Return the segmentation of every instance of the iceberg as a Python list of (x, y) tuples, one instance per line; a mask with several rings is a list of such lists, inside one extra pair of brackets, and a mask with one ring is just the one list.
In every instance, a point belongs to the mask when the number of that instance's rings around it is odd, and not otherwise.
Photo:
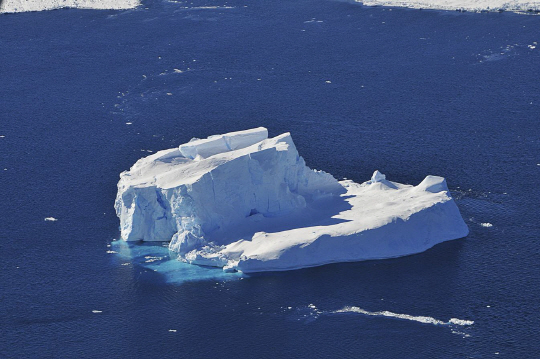
[(37, 11), (50, 10), (64, 8), (99, 9), (107, 9), (118, 10), (134, 8), (140, 5), (140, 0), (5, 0), (0, 2), (0, 13), (11, 13)]
[(326, 172), (310, 169), (299, 154), (289, 132), (269, 139), (267, 129), (260, 127), (191, 141), (176, 148), (161, 151), (139, 160), (127, 171), (121, 173), (115, 207), (120, 223), (121, 238), (126, 241), (169, 241), (169, 250), (177, 253), (180, 260), (193, 264), (220, 267), (227, 271), (257, 272), (289, 270), (332, 263), (396, 257), (422, 252), (444, 241), (465, 237), (469, 231), (448, 190), (445, 179), (437, 176), (428, 176), (417, 186), (401, 184), (387, 180), (385, 174), (375, 171), (371, 179), (361, 184), (348, 180), (339, 181)]

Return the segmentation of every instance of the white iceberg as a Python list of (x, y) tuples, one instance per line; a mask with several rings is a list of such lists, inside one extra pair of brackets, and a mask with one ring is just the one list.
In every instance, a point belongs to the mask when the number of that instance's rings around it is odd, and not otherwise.
[(339, 262), (397, 257), (422, 252), (441, 242), (467, 236), (468, 229), (448, 191), (444, 177), (428, 176), (417, 186), (405, 185), (389, 181), (377, 170), (371, 180), (359, 185), (350, 180), (338, 181), (328, 173), (310, 169), (299, 155), (289, 132), (270, 139), (264, 127), (194, 140), (175, 148), (161, 151), (137, 161), (130, 170), (121, 173), (115, 207), (121, 223), (121, 238), (127, 241), (170, 241), (169, 249), (177, 253), (180, 259), (190, 263), (246, 272), (287, 270)]
[(110, 9), (117, 10), (134, 8), (140, 5), (140, 0), (4, 0), (0, 2), (0, 13), (11, 13), (50, 10), (64, 8), (99, 9)]

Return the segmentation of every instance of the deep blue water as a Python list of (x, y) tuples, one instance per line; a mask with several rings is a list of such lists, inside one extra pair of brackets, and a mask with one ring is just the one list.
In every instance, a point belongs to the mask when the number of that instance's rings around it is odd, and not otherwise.
[[(158, 0), (132, 11), (89, 11), (72, 9), (0, 16), (0, 137), (0, 331), (0, 357), (13, 358), (455, 358), (539, 358), (540, 303), (540, 179), (540, 46), (540, 17), (503, 13), (466, 13), (376, 8), (332, 0), (246, 1), (176, 3)], [(428, 173), (445, 176), (471, 233), (467, 238), (444, 243), (424, 253), (397, 259), (332, 265), (296, 271), (247, 276), (225, 275), (216, 269), (175, 267), (155, 273), (153, 265), (170, 266), (164, 246), (136, 246), (130, 249), (111, 242), (120, 235), (113, 207), (119, 173), (150, 152), (170, 148), (196, 137), (266, 125), (272, 136), (289, 130), (309, 166), (362, 183), (378, 168), (393, 181), (416, 184)], [(474, 325), (456, 328), (385, 317), (333, 312), (346, 306), (442, 319), (458, 318), (474, 321)], [(220, 9), (202, 9), (198, 6), (228, 6)], [(43, 221), (52, 215), (57, 222)]]

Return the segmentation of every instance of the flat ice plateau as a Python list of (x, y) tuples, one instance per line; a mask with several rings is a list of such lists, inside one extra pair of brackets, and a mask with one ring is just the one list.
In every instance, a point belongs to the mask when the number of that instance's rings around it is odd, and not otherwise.
[(64, 8), (99, 9), (112, 9), (117, 10), (133, 8), (140, 5), (140, 0), (5, 0), (0, 2), (0, 13), (11, 13), (37, 11), (50, 10)]
[(349, 180), (337, 181), (330, 173), (309, 169), (297, 151), (289, 132), (270, 139), (264, 127), (201, 139), (194, 139), (176, 148), (161, 151), (137, 161), (130, 170), (121, 173), (115, 207), (119, 218), (122, 239), (128, 241), (170, 241), (169, 249), (177, 253), (179, 259), (194, 264), (221, 267), (225, 270), (249, 272), (289, 270), (332, 263), (396, 257), (422, 252), (441, 242), (467, 236), (468, 229), (450, 195), (444, 177), (428, 176), (417, 186), (405, 185), (387, 180), (379, 171), (375, 171), (370, 181), (360, 184)]
[(407, 8), (446, 10), (460, 10), (477, 12), (484, 11), (501, 11), (499, 10), (519, 12), (532, 11), (536, 12), (540, 11), (540, 1), (515, 0), (511, 1), (505, 0), (355, 0), (367, 6), (409, 7)]

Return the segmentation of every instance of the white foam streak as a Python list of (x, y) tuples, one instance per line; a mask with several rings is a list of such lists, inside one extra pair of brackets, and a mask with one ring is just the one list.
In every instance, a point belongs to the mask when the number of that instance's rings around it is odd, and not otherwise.
[(466, 326), (474, 324), (474, 321), (452, 318), (447, 322), (442, 321), (432, 317), (426, 316), (412, 316), (414, 315), (396, 313), (388, 311), (383, 311), (371, 312), (358, 307), (352, 306), (347, 306), (339, 310), (334, 311), (333, 313), (355, 313), (372, 316), (380, 316), (393, 318), (414, 321), (426, 324), (439, 325), (453, 325)]

